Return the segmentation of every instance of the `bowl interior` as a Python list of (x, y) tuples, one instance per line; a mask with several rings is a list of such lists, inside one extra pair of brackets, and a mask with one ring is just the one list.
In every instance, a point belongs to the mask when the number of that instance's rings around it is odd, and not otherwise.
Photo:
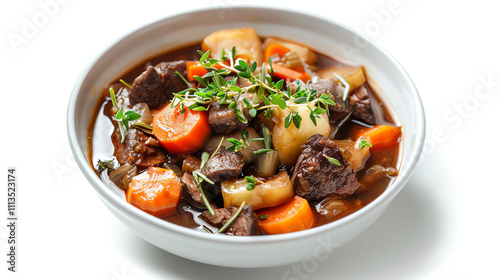
[(150, 221), (155, 221), (165, 228), (181, 233), (204, 238), (206, 234), (200, 233), (165, 222), (143, 213), (124, 202), (122, 194), (116, 190), (112, 190), (102, 183), (90, 166), (87, 151), (87, 131), (90, 119), (104, 87), (132, 67), (147, 58), (164, 51), (200, 41), (207, 34), (220, 29), (248, 26), (256, 29), (260, 36), (276, 36), (303, 43), (324, 54), (345, 58), (364, 65), (368, 74), (384, 92), (383, 98), (389, 100), (397, 120), (403, 127), (403, 142), (400, 153), (400, 175), (379, 198), (356, 213), (333, 223), (301, 233), (295, 233), (278, 236), (265, 236), (270, 240), (283, 240), (291, 236), (303, 236), (311, 233), (330, 230), (362, 215), (382, 201), (392, 199), (406, 182), (417, 160), (423, 145), (424, 131), (424, 118), (422, 106), (416, 89), (404, 70), (390, 55), (361, 34), (339, 23), (294, 11), (252, 7), (233, 7), (222, 11), (218, 9), (199, 10), (166, 18), (143, 27), (123, 37), (100, 55), (85, 69), (76, 84), (71, 97), (68, 110), (68, 133), (72, 149), (79, 165), (85, 175), (103, 199)]

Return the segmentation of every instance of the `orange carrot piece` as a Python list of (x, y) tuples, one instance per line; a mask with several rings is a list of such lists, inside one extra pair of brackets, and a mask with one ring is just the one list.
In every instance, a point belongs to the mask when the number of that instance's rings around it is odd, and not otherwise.
[(172, 170), (155, 167), (151, 167), (144, 172), (134, 177), (131, 182), (126, 194), (127, 202), (150, 214), (161, 218), (173, 214), (176, 210), (181, 197), (181, 193), (182, 185), (180, 180)]
[(299, 196), (295, 196), (283, 204), (275, 207), (258, 210), (256, 214), (260, 217), (267, 214), (267, 217), (258, 221), (261, 230), (268, 234), (281, 234), (299, 231), (311, 228), (314, 223), (314, 217), (307, 200)]
[(187, 62), (186, 65), (187, 75), (188, 81), (195, 81), (194, 76), (199, 76), (201, 77), (208, 73), (208, 71), (202, 66), (197, 62)]
[(267, 62), (267, 58), (277, 54), (281, 60), (287, 53), (291, 52), (292, 51), (288, 48), (277, 43), (273, 43), (275, 44), (272, 44), (266, 48), (265, 53), (266, 60)]
[(372, 128), (367, 128), (361, 129), (357, 136), (360, 137), (365, 136), (369, 136), (371, 140), (370, 141), (372, 145), (372, 149), (382, 149), (389, 148), (393, 147), (398, 144), (398, 140), (401, 136), (401, 127), (397, 127), (386, 125), (376, 125)]
[(160, 112), (155, 115), (153, 119), (153, 133), (161, 144), (169, 153), (178, 154), (188, 154), (197, 151), (203, 147), (212, 133), (208, 120), (208, 117), (206, 113), (202, 111), (195, 111), (185, 108), (185, 112), (181, 113), (180, 105), (173, 109), (169, 104)]
[[(295, 71), (281, 65), (279, 65), (274, 63), (273, 62), (272, 67), (274, 71), (274, 76), (286, 80), (287, 78), (291, 80), (292, 81), (299, 79), (306, 83), (309, 78), (310, 80), (310, 76), (308, 73), (304, 72), (303, 73)], [(267, 66), (268, 71), (270, 70), (270, 66)]]

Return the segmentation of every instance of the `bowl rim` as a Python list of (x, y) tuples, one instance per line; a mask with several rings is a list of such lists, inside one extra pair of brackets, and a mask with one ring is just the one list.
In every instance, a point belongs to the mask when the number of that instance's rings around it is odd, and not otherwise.
[[(267, 7), (263, 5), (240, 5), (227, 7), (209, 7), (190, 9), (157, 19), (142, 25), (127, 33), (112, 42), (84, 67), (74, 86), (68, 103), (67, 116), (67, 130), (68, 138), (72, 152), (79, 167), (83, 174), (100, 196), (115, 207), (121, 209), (134, 218), (142, 220), (158, 228), (189, 237), (220, 243), (240, 244), (273, 243), (295, 240), (308, 236), (317, 236), (328, 232), (359, 219), (383, 204), (383, 201), (390, 200), (404, 187), (413, 171), (422, 151), (425, 138), (425, 116), (422, 102), (414, 83), (399, 62), (383, 48), (366, 35), (345, 24), (318, 14), (306, 13), (294, 8), (285, 8)], [(359, 37), (383, 54), (397, 69), (401, 73), (408, 88), (416, 109), (416, 138), (414, 151), (407, 158), (403, 158), (402, 162), (407, 161), (406, 168), (400, 171), (396, 180), (381, 194), (370, 203), (352, 214), (330, 223), (302, 231), (276, 235), (268, 235), (237, 237), (218, 234), (209, 234), (189, 228), (174, 224), (146, 213), (123, 200), (106, 187), (92, 169), (83, 152), (79, 147), (76, 130), (74, 113), (78, 94), (85, 78), (99, 60), (110, 50), (131, 35), (142, 32), (154, 25), (161, 25), (163, 21), (180, 17), (192, 16), (198, 13), (215, 12), (218, 9), (226, 9), (232, 12), (251, 9), (253, 13), (263, 10), (281, 13), (288, 13), (295, 16), (305, 17), (328, 24), (335, 25)]]

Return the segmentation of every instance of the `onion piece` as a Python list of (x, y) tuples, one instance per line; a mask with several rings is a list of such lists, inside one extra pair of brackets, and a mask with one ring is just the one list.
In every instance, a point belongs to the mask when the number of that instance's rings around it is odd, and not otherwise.
[(143, 123), (148, 125), (152, 125), (153, 118), (150, 110), (148, 105), (145, 103), (139, 103), (135, 105), (131, 109), (142, 116), (138, 119), (131, 122), (131, 124), (136, 123)]
[(256, 176), (263, 177), (270, 177), (274, 175), (278, 166), (279, 162), (279, 152), (275, 150), (267, 152), (266, 152), (262, 154), (259, 154), (254, 160), (255, 167), (257, 168), (256, 172)]
[(128, 188), (133, 177), (137, 175), (137, 168), (135, 165), (125, 164), (123, 165), (122, 165), (116, 169), (109, 173), (109, 179), (113, 182), (121, 189), (125, 191), (127, 191)]

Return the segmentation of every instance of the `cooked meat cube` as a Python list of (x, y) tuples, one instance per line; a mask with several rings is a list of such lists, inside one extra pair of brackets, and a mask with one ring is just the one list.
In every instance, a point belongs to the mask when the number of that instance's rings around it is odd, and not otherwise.
[(355, 106), (353, 114), (356, 117), (362, 120), (366, 123), (371, 125), (375, 124), (375, 116), (371, 106), (371, 102), (367, 91), (365, 87), (362, 86), (357, 89), (351, 94), (351, 105)]
[(121, 135), (119, 129), (115, 130), (112, 136), (112, 141), (115, 148), (114, 155), (120, 164), (132, 164), (145, 167), (157, 166), (166, 161), (167, 157), (164, 152), (161, 146), (155, 138), (147, 135), (141, 131), (131, 128), (127, 131), (125, 142), (121, 144)]
[[(359, 186), (354, 170), (351, 168), (349, 163), (342, 155), (337, 145), (331, 140), (319, 134), (315, 134), (308, 139), (306, 143), (302, 146), (302, 151), (298, 159), (291, 179), (294, 187), (295, 193), (300, 196), (309, 200), (313, 200), (318, 199), (332, 193), (343, 194), (352, 194)], [(340, 167), (330, 163), (328, 157), (338, 160)]]
[(183, 184), (183, 188), (186, 188), (193, 200), (201, 204), (203, 204), (204, 203), (200, 192), (198, 186), (197, 186), (193, 176), (189, 173), (185, 172), (181, 180)]
[(237, 179), (241, 172), (246, 162), (240, 152), (227, 151), (225, 147), (221, 147), (216, 154), (212, 155), (203, 168), (202, 173), (206, 175), (210, 179), (215, 182), (225, 181), (229, 181)]
[(330, 95), (330, 99), (335, 102), (336, 105), (330, 105), (329, 107), (331, 114), (331, 118), (335, 120), (339, 120), (348, 114), (352, 107), (348, 97), (345, 101), (343, 100), (344, 94), (344, 87), (340, 83), (336, 83), (330, 79), (322, 79), (318, 81), (309, 85), (311, 89), (315, 89), (318, 97), (324, 94)]
[[(210, 107), (208, 114), (209, 119), (209, 123), (214, 133), (218, 133), (229, 134), (238, 129), (246, 128), (253, 118), (249, 113), (249, 108), (245, 107), (239, 109), (243, 111), (244, 115), (247, 120), (247, 123), (244, 123), (238, 120), (237, 116), (234, 111), (234, 109), (229, 109), (227, 105), (222, 105), (215, 101)], [(239, 99), (246, 98), (251, 104), (253, 99), (253, 94), (248, 93), (244, 95)]]
[[(241, 236), (247, 236), (251, 235), (255, 233), (257, 229), (257, 216), (252, 210), (251, 206), (245, 205), (242, 210), (238, 216), (231, 224), (225, 233), (228, 235)], [(233, 206), (228, 206), (230, 207), (224, 208), (214, 209), (216, 215), (212, 216), (208, 211), (203, 211), (203, 216), (211, 223), (216, 226), (221, 227), (237, 212), (238, 208)]]
[(166, 100), (171, 100), (173, 96), (172, 93), (176, 93), (181, 91), (187, 88), (187, 86), (183, 80), (176, 74), (176, 70), (178, 72), (185, 78), (187, 77), (186, 70), (186, 61), (180, 60), (181, 61), (167, 62), (162, 62), (155, 66), (157, 70), (163, 81), (164, 92)]
[(162, 105), (163, 101), (163, 94), (164, 88), (162, 79), (154, 67), (149, 66), (142, 74), (135, 79), (133, 83), (131, 88), (129, 97), (131, 105), (134, 105), (138, 103), (146, 103), (151, 108), (158, 108)]

